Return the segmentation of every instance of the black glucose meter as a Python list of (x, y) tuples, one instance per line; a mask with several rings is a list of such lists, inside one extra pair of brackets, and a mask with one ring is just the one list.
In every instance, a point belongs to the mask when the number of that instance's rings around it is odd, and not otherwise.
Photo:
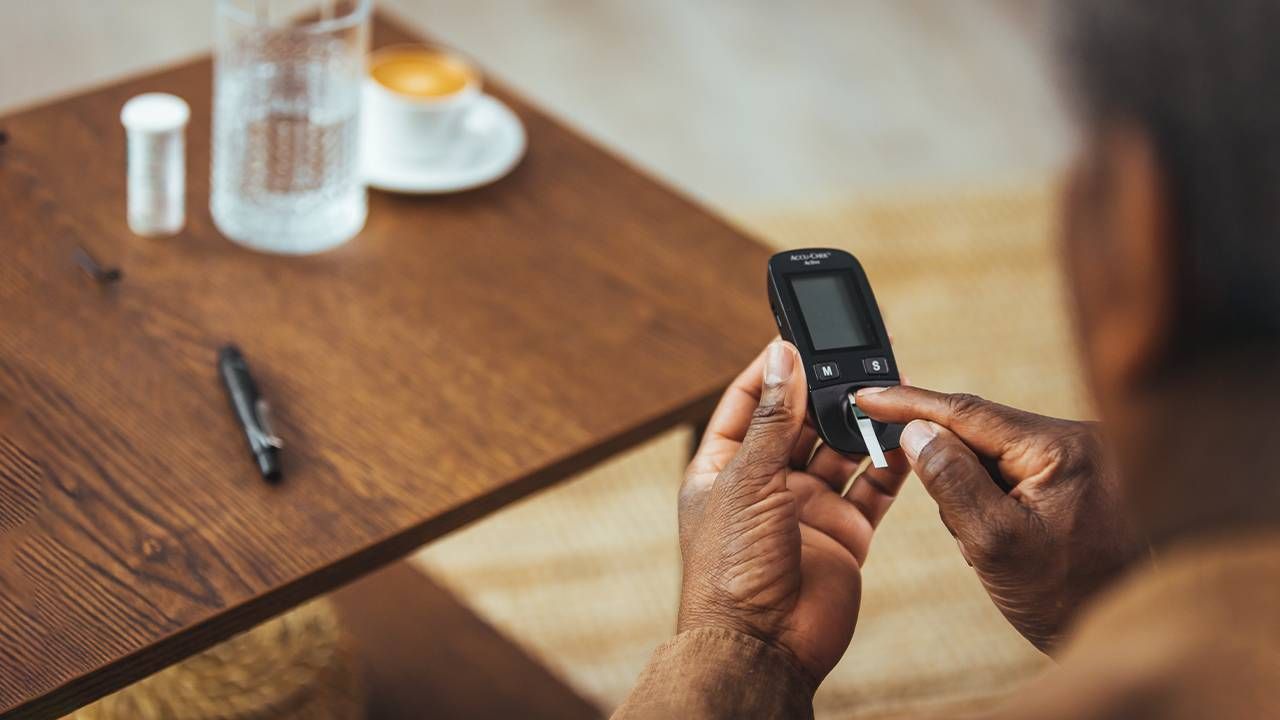
[(836, 450), (849, 455), (869, 455), (876, 467), (885, 467), (884, 451), (898, 448), (902, 425), (874, 422), (856, 407), (854, 394), (861, 387), (898, 385), (900, 378), (883, 320), (866, 276), (859, 262), (850, 253), (833, 249), (803, 249), (777, 253), (768, 264), (768, 288), (771, 305), (781, 336), (797, 348), (806, 372), (811, 418), (822, 440)]

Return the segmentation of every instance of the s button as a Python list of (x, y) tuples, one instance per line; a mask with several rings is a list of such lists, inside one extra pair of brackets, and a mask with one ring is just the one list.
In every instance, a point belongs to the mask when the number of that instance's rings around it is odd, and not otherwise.
[(876, 375), (889, 373), (889, 366), (886, 358), (866, 358), (862, 360), (864, 371), (868, 374)]

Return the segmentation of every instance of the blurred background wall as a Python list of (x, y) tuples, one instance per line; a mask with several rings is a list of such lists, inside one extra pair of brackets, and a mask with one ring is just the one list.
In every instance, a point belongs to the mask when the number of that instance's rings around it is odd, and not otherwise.
[[(1069, 134), (1050, 78), (1039, 0), (697, 0), (379, 0), (382, 8), (472, 55), (511, 86), (655, 175), (691, 193), (773, 246), (834, 245), (859, 254), (873, 279), (903, 367), (914, 383), (977, 393), (1044, 413), (1087, 414), (1079, 389), (1052, 251), (1054, 180), (1069, 151)], [(678, 431), (428, 546), (416, 558), (502, 629), (606, 708), (622, 699), (655, 645), (671, 635), (679, 577), (674, 500), (688, 448), (689, 431)], [(817, 695), (819, 718), (870, 718), (988, 702), (1037, 672), (1044, 662), (992, 608), (919, 485), (911, 481), (882, 527), (865, 574), (864, 607), (853, 646)], [(0, 0), (0, 112), (204, 52), (210, 45), (211, 0)]]
[[(726, 210), (819, 202), (849, 194), (910, 187), (1001, 183), (1039, 176), (1062, 161), (1064, 141), (1042, 51), (1037, 0), (804, 0), (782, 3), (759, 0), (378, 0), (382, 6), (478, 58), (486, 67), (564, 118), (668, 180)], [(3, 0), (7, 16), (0, 26), (0, 111), (203, 52), (211, 43), (211, 0)]]

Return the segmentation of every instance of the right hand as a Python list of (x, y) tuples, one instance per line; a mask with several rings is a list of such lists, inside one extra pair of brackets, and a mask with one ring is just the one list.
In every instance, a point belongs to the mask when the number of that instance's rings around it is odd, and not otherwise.
[[(1104, 462), (1100, 440), (1093, 424), (1040, 416), (963, 394), (944, 394), (913, 387), (899, 386), (859, 391), (856, 404), (875, 420), (906, 424), (900, 443), (914, 471), (938, 504), (942, 518), (999, 609), (1020, 633), (1045, 653), (1054, 649), (1077, 609), (1136, 555), (1140, 547), (1122, 513), (1117, 483)], [(1011, 491), (1005, 495), (974, 453), (993, 459)]]

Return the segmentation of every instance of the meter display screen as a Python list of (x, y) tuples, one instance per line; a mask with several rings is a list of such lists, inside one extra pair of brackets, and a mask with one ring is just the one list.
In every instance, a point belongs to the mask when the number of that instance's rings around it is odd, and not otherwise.
[(872, 343), (865, 316), (848, 274), (844, 272), (806, 274), (792, 277), (790, 281), (814, 350), (820, 351), (866, 347)]

